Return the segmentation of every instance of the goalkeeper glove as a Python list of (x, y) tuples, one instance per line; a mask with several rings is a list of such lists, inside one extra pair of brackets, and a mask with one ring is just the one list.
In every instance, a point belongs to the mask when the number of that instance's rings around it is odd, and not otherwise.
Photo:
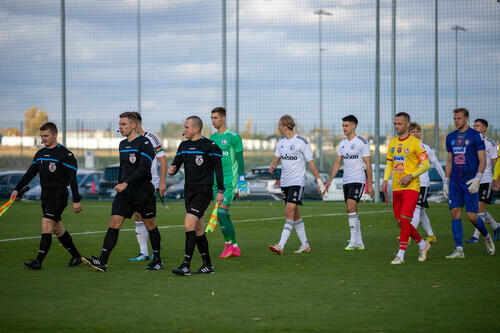
[(240, 175), (242, 176), (239, 176), (239, 181), (237, 186), (237, 190), (239, 194), (239, 196), (243, 197), (248, 195), (249, 193), (250, 192), (244, 175)]
[(316, 179), (316, 180), (321, 193), (322, 195), (325, 190), (325, 187), (323, 181), (319, 178)]
[(449, 178), (445, 177), (443, 180), (443, 197), (444, 195), (445, 199), (448, 199), (449, 195), (448, 196), (449, 188)]
[(480, 185), (480, 180), (482, 176), (482, 173), (478, 172), (474, 178), (469, 180), (466, 184), (469, 185), (468, 189), (471, 194), (474, 194), (478, 192)]

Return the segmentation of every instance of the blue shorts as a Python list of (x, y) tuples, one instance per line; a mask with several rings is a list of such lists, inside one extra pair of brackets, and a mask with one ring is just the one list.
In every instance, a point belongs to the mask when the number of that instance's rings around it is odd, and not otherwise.
[(468, 185), (464, 183), (457, 183), (450, 180), (449, 189), (449, 208), (463, 207), (465, 203), (466, 212), (477, 213), (478, 211), (478, 207), (479, 193), (471, 194), (468, 190)]

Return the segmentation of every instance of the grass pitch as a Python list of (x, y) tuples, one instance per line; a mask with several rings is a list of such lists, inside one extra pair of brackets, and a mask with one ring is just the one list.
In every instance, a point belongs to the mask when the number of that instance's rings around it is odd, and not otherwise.
[[(70, 256), (55, 238), (40, 271), (28, 271), (23, 266), (23, 262), (35, 257), (39, 243), (41, 211), (39, 203), (21, 203), (14, 205), (0, 220), (0, 327), (3, 332), (202, 332), (279, 331), (378, 332), (497, 332), (499, 310), (500, 242), (497, 255), (489, 256), (482, 241), (477, 244), (465, 244), (466, 260), (447, 260), (443, 258), (454, 250), (449, 212), (445, 205), (433, 204), (428, 213), (438, 241), (431, 249), (427, 262), (417, 262), (418, 247), (412, 243), (406, 254), (406, 264), (398, 266), (389, 265), (399, 247), (396, 240), (399, 231), (393, 219), (391, 207), (381, 204), (360, 204), (360, 217), (366, 251), (344, 252), (349, 231), (343, 203), (306, 202), (301, 209), (312, 250), (310, 254), (293, 254), (300, 244), (294, 231), (282, 256), (271, 253), (267, 247), (279, 240), (284, 220), (284, 206), (276, 202), (236, 202), (230, 210), (242, 251), (240, 258), (217, 259), (223, 247), (222, 233), (218, 230), (208, 235), (211, 255), (216, 271), (215, 275), (182, 277), (174, 275), (169, 271), (179, 265), (184, 253), (183, 203), (170, 203), (168, 212), (159, 205), (157, 219), (162, 237), (164, 270), (157, 272), (144, 271), (146, 264), (127, 261), (138, 253), (133, 220), (125, 221), (105, 273), (98, 273), (83, 265), (72, 268), (65, 268)], [(63, 216), (64, 223), (82, 255), (99, 255), (109, 218), (111, 203), (84, 203), (82, 214), (74, 215), (69, 205)], [(472, 234), (472, 226), (463, 219), (465, 240)], [(494, 205), (488, 210), (500, 221), (500, 207)], [(196, 269), (201, 264), (197, 249), (191, 268)]]

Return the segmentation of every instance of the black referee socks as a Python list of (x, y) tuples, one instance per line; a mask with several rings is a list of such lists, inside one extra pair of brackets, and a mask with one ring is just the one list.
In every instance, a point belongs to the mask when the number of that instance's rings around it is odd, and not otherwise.
[(190, 265), (193, 254), (197, 239), (195, 231), (188, 231), (190, 232), (186, 232), (185, 251), (185, 257), (183, 263), (189, 266)]
[(38, 253), (36, 260), (42, 263), (51, 246), (52, 238), (52, 234), (50, 233), (42, 233), (41, 238), (40, 245)]
[(107, 264), (107, 262), (111, 252), (115, 246), (117, 242), (118, 237), (119, 229), (110, 228), (109, 227), (103, 242), (103, 246), (101, 254), (99, 258), (103, 264)]
[(160, 258), (161, 236), (157, 227), (156, 228), (150, 231), (148, 231), (153, 254), (155, 259), (160, 259)]
[(203, 265), (212, 267), (210, 256), (209, 254), (208, 241), (206, 237), (206, 236), (205, 232), (203, 235), (199, 236), (196, 237), (196, 243), (201, 256), (202, 257)]
[(58, 239), (62, 245), (66, 248), (73, 258), (79, 258), (82, 256), (81, 255), (76, 248), (73, 242), (71, 235), (66, 231), (65, 232), (62, 236), (58, 237)]

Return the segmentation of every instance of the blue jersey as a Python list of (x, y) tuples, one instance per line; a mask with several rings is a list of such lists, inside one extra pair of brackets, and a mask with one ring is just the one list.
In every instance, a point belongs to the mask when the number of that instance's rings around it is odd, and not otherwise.
[(452, 170), (450, 180), (451, 180), (457, 183), (464, 183), (475, 177), (479, 166), (478, 151), (485, 150), (485, 144), (479, 132), (469, 127), (465, 132), (460, 132), (457, 130), (447, 135), (446, 140), (446, 145), (447, 151), (453, 155), (452, 160)]

